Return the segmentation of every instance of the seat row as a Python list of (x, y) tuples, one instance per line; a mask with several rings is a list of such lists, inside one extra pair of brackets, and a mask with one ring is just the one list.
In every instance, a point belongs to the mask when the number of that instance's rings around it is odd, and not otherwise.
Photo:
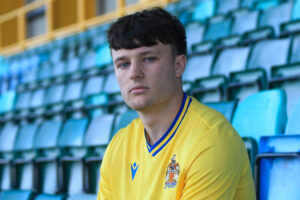
[(22, 121), (17, 124), (10, 122), (5, 123), (0, 130), (0, 191), (3, 191), (0, 195), (0, 200), (23, 199), (32, 199), (33, 195), (38, 200), (58, 199), (61, 200), (67, 197), (69, 200), (82, 199), (95, 199), (98, 188), (99, 175), (99, 167), (106, 148), (112, 136), (121, 128), (128, 124), (128, 122), (137, 117), (136, 112), (128, 111), (121, 115), (117, 114), (109, 114), (99, 115), (89, 118), (84, 116), (72, 117), (65, 120), (57, 116), (46, 120), (40, 119), (30, 122), (26, 121)]

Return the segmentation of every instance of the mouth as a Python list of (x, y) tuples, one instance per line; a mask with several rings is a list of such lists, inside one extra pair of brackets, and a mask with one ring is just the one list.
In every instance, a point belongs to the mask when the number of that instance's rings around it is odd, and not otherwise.
[(136, 86), (132, 88), (129, 90), (130, 95), (131, 94), (141, 94), (145, 92), (147, 89), (148, 91), (148, 87), (142, 86)]

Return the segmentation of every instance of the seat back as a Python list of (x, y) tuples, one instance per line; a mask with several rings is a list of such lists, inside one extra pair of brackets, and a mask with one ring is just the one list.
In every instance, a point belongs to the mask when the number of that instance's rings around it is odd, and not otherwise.
[(194, 21), (203, 21), (209, 17), (213, 16), (215, 12), (215, 6), (216, 8), (215, 1), (213, 0), (203, 0), (197, 4), (193, 14), (192, 19)]
[(227, 102), (218, 102), (208, 103), (204, 104), (216, 110), (222, 114), (227, 118), (227, 120), (231, 122), (236, 108), (237, 106), (237, 101), (229, 101)]
[[(34, 142), (35, 136), (39, 127), (39, 123), (33, 123), (31, 124), (26, 124), (22, 125), (19, 132), (15, 142), (14, 149), (17, 154), (16, 159), (22, 160), (27, 159), (32, 159), (35, 157), (34, 146)], [(14, 164), (14, 168), (16, 173), (15, 182), (16, 180), (16, 188), (24, 190), (30, 190), (34, 188), (33, 183), (34, 183), (33, 176), (33, 167), (32, 163), (23, 163), (21, 164)]]
[(232, 124), (239, 134), (243, 137), (250, 137), (254, 138), (258, 142), (261, 136), (271, 135), (275, 135), (284, 133), (287, 118), (286, 107), (286, 97), (285, 92), (281, 90), (276, 89), (267, 91), (259, 92), (247, 97), (241, 102), (239, 104), (234, 115)]
[(101, 93), (103, 90), (104, 76), (94, 76), (96, 77), (92, 77), (87, 80), (84, 87), (83, 92), (83, 97), (85, 97), (89, 95), (92, 95)]
[(63, 98), (64, 102), (66, 102), (79, 99), (81, 96), (83, 84), (83, 81), (81, 80), (77, 80), (79, 81), (72, 81), (68, 83), (66, 87), (66, 91)]
[(223, 16), (218, 16), (211, 18), (208, 23), (208, 25), (206, 28), (206, 30), (204, 36), (204, 41), (215, 41), (223, 37), (224, 37), (228, 36), (231, 32), (231, 26), (232, 22), (231, 18), (227, 18)]
[(219, 0), (215, 1), (217, 2), (217, 13), (220, 14), (227, 14), (229, 11), (234, 10), (238, 8), (240, 3), (240, 0)]
[(235, 16), (234, 21), (232, 27), (232, 34), (244, 34), (245, 32), (253, 30), (257, 28), (259, 13), (258, 11), (253, 11), (251, 12), (247, 12), (240, 15)]
[(97, 67), (104, 67), (112, 63), (112, 59), (110, 53), (109, 45), (110, 44), (106, 43), (102, 45), (97, 48), (96, 52), (96, 56), (95, 59), (96, 57), (95, 63)]
[[(6, 160), (12, 160), (14, 155), (13, 156), (14, 145), (17, 135), (19, 127), (17, 125), (10, 123), (6, 123), (2, 129), (0, 136), (0, 158)], [(11, 174), (12, 170), (9, 164), (1, 164), (0, 167), (0, 175), (1, 173), (0, 180), (0, 190), (6, 190), (11, 188), (12, 184)]]
[(261, 199), (298, 199), (300, 195), (299, 187), (300, 183), (300, 161), (299, 157), (300, 147), (300, 135), (284, 135), (280, 136), (276, 136), (262, 137), (260, 143), (260, 151), (259, 158), (257, 169), (259, 169), (258, 176), (257, 185), (260, 188), (257, 188), (258, 198)]
[(265, 69), (267, 73), (268, 78), (270, 78), (270, 70), (272, 66), (285, 64), (288, 60), (289, 51), (290, 43), (290, 39), (288, 38), (286, 39), (282, 39), (266, 40), (256, 43), (253, 48), (251, 52), (250, 58), (248, 64), (248, 69), (251, 69), (261, 67)]
[(290, 117), (289, 118), (287, 122), (287, 125), (285, 130), (285, 134), (300, 134), (300, 125), (299, 121), (300, 117), (300, 98), (297, 103), (294, 107)]
[(10, 91), (6, 91), (5, 93), (1, 94), (0, 101), (0, 113), (3, 113), (13, 110), (15, 101), (16, 93), (16, 92), (12, 90)]
[(64, 84), (58, 84), (54, 85), (51, 85), (47, 90), (45, 100), (45, 104), (53, 104), (61, 102), (63, 98), (65, 86)]
[(13, 190), (9, 190), (7, 191), (3, 191), (0, 195), (0, 200), (33, 200), (33, 192), (31, 191), (14, 190)]
[(229, 76), (230, 73), (236, 71), (241, 71), (245, 69), (247, 65), (248, 56), (250, 51), (250, 47), (236, 47), (238, 48), (223, 49), (218, 55), (212, 69), (212, 75), (224, 75)]

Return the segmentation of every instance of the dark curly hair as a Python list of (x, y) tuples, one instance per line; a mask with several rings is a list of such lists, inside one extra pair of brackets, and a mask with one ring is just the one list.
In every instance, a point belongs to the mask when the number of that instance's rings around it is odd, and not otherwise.
[(152, 8), (154, 9), (145, 10), (129, 15), (119, 18), (116, 22), (112, 24), (107, 32), (108, 40), (111, 49), (117, 50), (122, 48), (127, 49), (132, 49), (144, 46), (151, 46), (155, 45), (159, 42), (166, 44), (170, 44), (175, 55), (187, 55), (186, 35), (185, 30), (183, 26), (177, 17), (173, 16), (166, 11), (160, 8)]

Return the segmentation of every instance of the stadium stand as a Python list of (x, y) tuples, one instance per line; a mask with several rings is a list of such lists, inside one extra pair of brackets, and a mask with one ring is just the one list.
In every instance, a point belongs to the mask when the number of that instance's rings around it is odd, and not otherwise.
[[(64, 34), (58, 37), (52, 32), (51, 40), (39, 46), (31, 45), (24, 41), (17, 41), (18, 45), (25, 45), (28, 49), (0, 56), (0, 200), (32, 200), (86, 200), (95, 199), (98, 188), (99, 169), (106, 147), (116, 132), (138, 117), (137, 113), (129, 109), (123, 102), (113, 69), (106, 33), (109, 24), (88, 27), (75, 34)], [(299, 136), (300, 60), (300, 0), (180, 0), (168, 2), (165, 8), (180, 19), (186, 28), (188, 48), (187, 66), (182, 79), (184, 91), (221, 113), (231, 122), (241, 136), (247, 148), (252, 167), (256, 164), (255, 176), (258, 199), (297, 199), (300, 195), (297, 187), (300, 183), (299, 162), (300, 140)], [(10, 48), (5, 46), (5, 41), (1, 40), (4, 36), (0, 27), (0, 53)]]

